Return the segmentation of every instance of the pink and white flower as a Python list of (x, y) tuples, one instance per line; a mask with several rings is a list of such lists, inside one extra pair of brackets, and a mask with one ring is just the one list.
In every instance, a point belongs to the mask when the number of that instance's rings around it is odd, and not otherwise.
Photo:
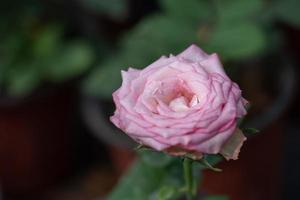
[(116, 105), (116, 110), (111, 120), (117, 127), (121, 129), (134, 140), (139, 143), (152, 148), (158, 151), (163, 151), (176, 156), (182, 156), (187, 154), (196, 159), (201, 158), (203, 154), (216, 154), (221, 153), (226, 159), (237, 159), (242, 143), (247, 139), (237, 127), (237, 120), (246, 114), (245, 105), (247, 101), (241, 97), (241, 91), (238, 85), (230, 80), (225, 72), (217, 54), (207, 54), (195, 45), (192, 45), (177, 56), (162, 57), (147, 67), (141, 70), (130, 68), (126, 71), (122, 71), (122, 85), (118, 90), (113, 93), (113, 98)]

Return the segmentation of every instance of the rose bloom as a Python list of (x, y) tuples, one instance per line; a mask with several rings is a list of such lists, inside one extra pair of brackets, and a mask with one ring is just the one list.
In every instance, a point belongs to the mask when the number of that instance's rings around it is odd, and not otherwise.
[(241, 97), (241, 91), (236, 83), (232, 82), (226, 74), (219, 59), (217, 54), (207, 54), (195, 45), (192, 45), (177, 56), (162, 57), (147, 67), (141, 70), (130, 68), (126, 71), (122, 71), (122, 85), (118, 90), (113, 93), (113, 99), (116, 105), (116, 110), (111, 120), (117, 127), (121, 129), (134, 140), (139, 143), (159, 151), (163, 151), (176, 156), (188, 156), (194, 159), (199, 159), (205, 154), (221, 154), (227, 159), (237, 159), (241, 145), (247, 139), (237, 127), (237, 119), (242, 117), (246, 114), (245, 105), (247, 101)]

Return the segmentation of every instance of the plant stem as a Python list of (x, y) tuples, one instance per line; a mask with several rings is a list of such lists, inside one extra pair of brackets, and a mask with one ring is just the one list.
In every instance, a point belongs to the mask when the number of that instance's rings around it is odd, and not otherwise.
[(188, 158), (184, 158), (183, 165), (184, 175), (186, 190), (186, 196), (187, 200), (192, 200), (194, 199), (193, 190), (193, 181), (192, 164), (192, 160), (191, 160)]

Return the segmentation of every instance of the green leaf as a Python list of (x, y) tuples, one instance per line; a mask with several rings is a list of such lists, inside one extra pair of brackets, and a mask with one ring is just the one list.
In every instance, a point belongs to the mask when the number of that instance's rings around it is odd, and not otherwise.
[(230, 199), (226, 196), (221, 196), (217, 195), (219, 196), (209, 196), (202, 199), (204, 200), (228, 200)]
[(139, 153), (141, 157), (141, 161), (150, 166), (157, 167), (163, 167), (171, 163), (171, 161), (175, 158), (161, 152), (155, 151), (143, 150), (145, 151), (139, 152)]
[[(245, 119), (245, 117), (241, 117), (243, 118), (238, 118), (237, 122), (237, 126), (240, 127), (242, 127)], [(249, 111), (251, 107), (251, 105), (249, 102), (244, 106), (247, 112), (248, 111)]]
[(46, 75), (50, 78), (51, 81), (60, 81), (71, 78), (77, 76), (82, 73), (89, 68), (94, 58), (93, 52), (90, 46), (85, 43), (82, 41), (76, 41), (78, 42), (73, 42), (69, 44), (67, 44), (65, 48), (59, 52), (58, 51), (58, 55), (51, 60), (53, 61), (49, 63), (49, 70)]
[(219, 163), (223, 160), (223, 157), (219, 155), (212, 154), (210, 155), (205, 155), (204, 158), (208, 162), (212, 165), (214, 166), (215, 165)]
[(217, 25), (212, 33), (210, 40), (208, 42), (207, 47), (210, 51), (217, 52), (221, 55), (221, 58), (225, 60), (230, 59), (241, 59), (250, 57), (258, 54), (264, 50), (266, 46), (266, 38), (264, 32), (257, 26), (251, 23), (242, 23), (238, 24), (233, 25), (235, 26), (230, 26), (225, 24), (221, 24)]
[(4, 64), (0, 62), (0, 92), (4, 83), (5, 78), (6, 78), (5, 74), (6, 68), (5, 64)]
[(32, 92), (37, 86), (40, 82), (40, 78), (38, 73), (34, 67), (30, 67), (26, 66), (29, 68), (23, 68), (23, 70), (20, 66), (19, 69), (11, 69), (10, 73), (9, 74), (10, 77), (7, 82), (7, 89), (8, 95), (13, 96), (23, 96), (28, 94)]
[[(195, 160), (195, 166), (194, 164), (195, 169), (193, 170), (198, 171), (208, 169), (218, 172), (222, 171), (223, 170), (213, 167), (217, 164), (220, 163), (223, 159), (224, 158), (220, 155), (216, 154), (210, 154), (208, 155), (204, 155), (204, 157), (200, 160)], [(201, 175), (200, 173), (200, 177), (201, 179)]]
[(127, 2), (126, 0), (80, 0), (80, 3), (87, 8), (99, 13), (107, 15), (115, 19), (119, 19), (117, 20), (123, 19), (126, 14), (128, 9)]
[[(184, 183), (183, 174), (182, 159), (178, 157), (172, 157), (171, 163), (160, 165), (154, 165), (151, 163), (145, 162), (140, 155), (128, 172), (124, 175), (120, 181), (108, 197), (107, 200), (139, 200), (143, 199), (148, 200), (159, 199), (177, 199), (184, 191)], [(199, 166), (193, 165), (193, 174), (196, 182), (201, 179), (201, 172)], [(196, 183), (194, 190), (196, 190)]]
[(161, 0), (160, 2), (166, 15), (173, 17), (180, 21), (185, 21), (185, 23), (188, 23), (197, 25), (201, 22), (205, 20), (206, 21), (211, 18), (212, 12), (212, 7), (209, 2), (210, 1), (189, 0), (184, 1), (180, 0)]
[(243, 133), (248, 134), (255, 134), (261, 131), (257, 130), (259, 129), (251, 128), (243, 128), (241, 129)]
[(150, 147), (146, 146), (142, 144), (140, 144), (134, 148), (134, 150), (139, 151), (157, 151), (155, 150)]
[(218, 21), (219, 20), (223, 22), (221, 23), (231, 23), (242, 20), (249, 19), (252, 17), (256, 17), (262, 9), (263, 7), (263, 1), (261, 0), (218, 0), (214, 1), (217, 8)]
[(107, 200), (131, 200), (152, 199), (161, 193), (169, 193), (166, 191), (161, 191), (163, 187), (168, 186), (174, 188), (178, 188), (183, 185), (182, 172), (181, 162), (179, 158), (172, 161), (171, 165), (157, 166), (149, 165), (140, 159), (137, 159), (128, 172), (124, 176), (108, 197)]
[(157, 196), (157, 200), (174, 200), (175, 197), (178, 197), (178, 192), (175, 187), (169, 186), (165, 185), (167, 186), (164, 186), (160, 188)]
[(52, 25), (53, 26), (48, 26), (38, 34), (32, 44), (32, 48), (33, 54), (36, 59), (38, 59), (51, 56), (58, 51), (61, 46), (61, 41), (60, 41), (62, 34), (62, 32), (60, 28), (56, 26)]
[(3, 65), (3, 67), (8, 67), (14, 62), (17, 60), (19, 61), (17, 58), (21, 51), (22, 44), (24, 43), (22, 36), (20, 33), (11, 33), (11, 34), (3, 39), (2, 39), (0, 47), (0, 58), (1, 62)]
[(222, 169), (217, 168), (213, 167), (213, 165), (208, 162), (205, 158), (200, 159), (202, 160), (197, 160), (197, 162), (198, 162), (204, 166), (206, 168), (216, 172), (222, 172)]
[(274, 3), (274, 11), (277, 17), (281, 20), (285, 22), (294, 26), (300, 26), (300, 14), (299, 10), (300, 6), (300, 1), (298, 0), (276, 0)]
[(82, 86), (85, 93), (92, 96), (98, 96), (104, 98), (111, 99), (113, 91), (117, 89), (117, 88), (121, 86), (121, 71), (125, 68), (123, 63), (122, 62), (123, 59), (117, 55), (115, 55), (115, 59), (110, 59), (105, 61), (101, 64), (97, 66), (83, 82), (83, 86)]
[(163, 178), (164, 174), (164, 168), (155, 168), (145, 165), (141, 160), (137, 160), (132, 166), (129, 171), (125, 174), (121, 180), (108, 197), (107, 200), (139, 200), (143, 199), (147, 200), (153, 193), (157, 188)]
[(140, 144), (133, 149), (137, 151), (145, 148), (148, 148), (142, 144)]
[(147, 18), (137, 25), (135, 29), (130, 32), (124, 39), (122, 43), (123, 49), (121, 50), (125, 53), (123, 55), (126, 62), (125, 65), (134, 67), (143, 68), (150, 64), (155, 60), (164, 55), (174, 54), (178, 53), (188, 46), (192, 43), (197, 41), (197, 29), (193, 27), (188, 24), (169, 17), (158, 15), (154, 15)]

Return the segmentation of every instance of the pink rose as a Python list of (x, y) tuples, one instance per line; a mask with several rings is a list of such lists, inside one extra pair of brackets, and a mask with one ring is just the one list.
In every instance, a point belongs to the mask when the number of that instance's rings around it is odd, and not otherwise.
[(163, 151), (176, 156), (188, 155), (196, 159), (201, 158), (203, 154), (216, 154), (221, 153), (226, 159), (237, 159), (240, 147), (246, 139), (242, 133), (237, 127), (237, 119), (242, 117), (246, 114), (245, 105), (247, 101), (241, 97), (241, 91), (236, 83), (232, 82), (226, 74), (219, 59), (217, 54), (208, 55), (195, 45), (192, 45), (177, 56), (170, 55), (170, 57), (163, 56), (152, 64), (142, 70), (132, 69), (131, 67), (127, 72), (122, 70), (122, 76), (123, 82), (121, 87), (113, 93), (113, 98), (116, 105), (116, 110), (111, 120), (117, 127), (121, 129), (137, 142), (141, 144), (152, 148), (158, 151)]

